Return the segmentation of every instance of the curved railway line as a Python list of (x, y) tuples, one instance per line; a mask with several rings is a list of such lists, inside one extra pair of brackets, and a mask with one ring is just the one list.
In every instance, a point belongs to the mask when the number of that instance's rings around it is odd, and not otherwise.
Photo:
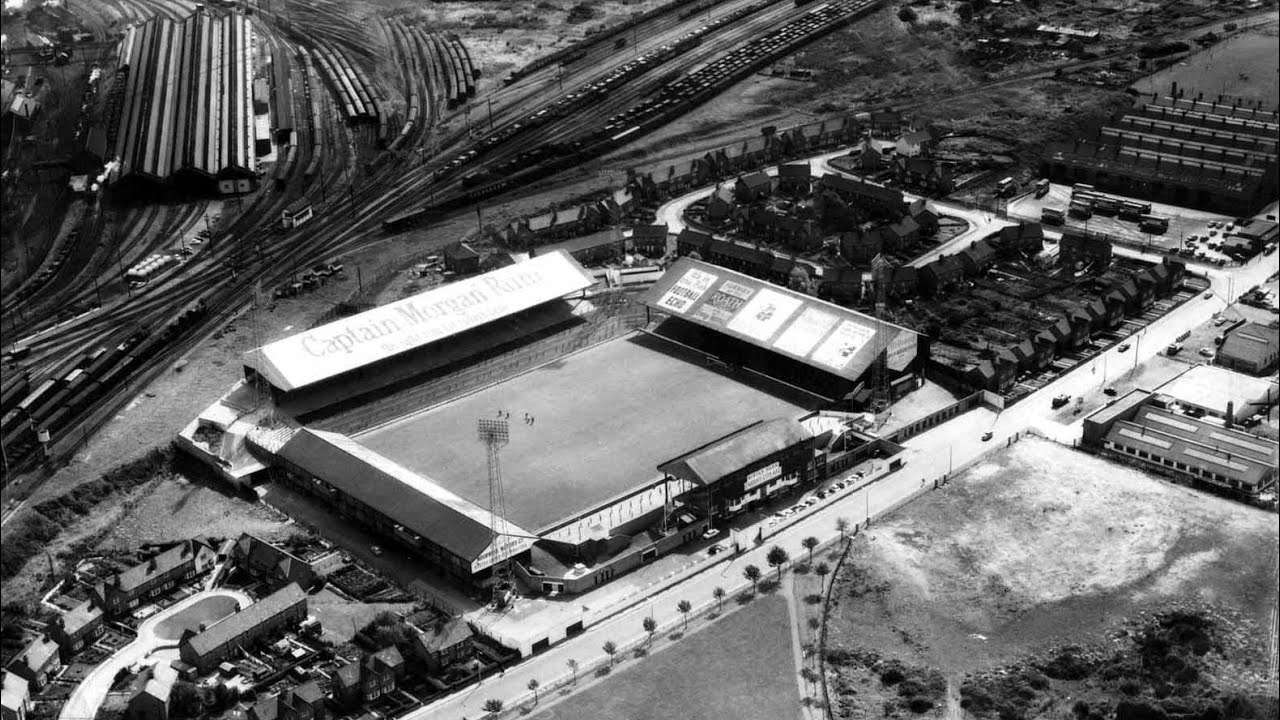
[[(521, 126), (487, 145), (485, 155), (467, 149), (465, 132), (445, 139), (445, 148), (469, 158), (452, 166), (436, 158), (425, 164), (408, 162), (413, 150), (432, 138), (453, 84), (454, 95), (475, 87), (474, 66), (468, 74), (465, 49), (425, 27), (388, 23), (405, 60), (416, 56), (406, 78), (407, 98), (420, 94), (419, 124), (405, 124), (399, 150), (364, 171), (357, 189), (353, 129), (325, 119), (328, 93), (317, 99), (312, 53), (281, 37), (275, 48), (297, 48), (294, 77), (305, 76), (306, 134), (300, 133), (290, 178), (301, 176), (302, 183), (287, 183), (288, 191), (258, 193), (210, 245), (203, 245), (180, 270), (141, 289), (132, 298), (76, 319), (32, 340), (30, 367), (43, 370), (39, 379), (65, 377), (68, 368), (86, 359), (69, 353), (69, 348), (115, 347), (141, 332), (154, 339), (136, 347), (126, 379), (143, 382), (240, 311), (255, 287), (271, 288), (301, 268), (337, 257), (355, 248), (389, 217), (420, 206), (429, 194), (441, 198), (425, 215), (436, 216), (469, 209), (470, 203), (556, 171), (556, 164), (540, 166), (500, 183), (466, 189), (460, 171), (509, 167), (531, 148), (578, 143), (567, 156), (572, 162), (596, 155), (621, 140), (605, 131), (607, 122), (628, 121), (638, 110), (652, 113), (642, 121), (654, 127), (751, 71), (752, 66), (814, 38), (803, 32), (765, 48), (754, 37), (778, 25), (789, 27), (821, 10), (838, 19), (875, 5), (874, 0), (841, 0), (812, 9), (787, 2), (729, 2), (716, 7), (741, 14), (697, 36), (699, 40), (613, 79), (608, 77), (641, 54), (639, 48), (618, 49), (606, 39), (584, 45), (572, 68), (547, 67), (493, 93), (496, 132), (503, 132), (529, 118), (574, 94), (571, 90), (550, 103), (529, 102), (567, 69), (572, 88), (604, 83), (607, 89), (578, 104), (575, 97), (548, 121), (527, 129)], [(51, 446), (59, 450), (81, 434), (95, 430), (124, 399), (120, 391), (98, 385), (99, 396), (70, 397), (66, 402), (77, 410), (37, 421), (60, 420), (62, 427), (52, 427)], [(646, 21), (647, 54), (707, 25), (700, 17), (678, 17), (674, 9)], [(326, 222), (312, 222), (305, 230), (279, 234), (269, 232), (287, 199), (308, 196)], [(670, 103), (671, 72), (689, 70), (710, 79), (680, 102)], [(119, 0), (121, 4), (155, 8), (182, 6), (178, 1)], [(29, 467), (38, 453), (28, 452), (16, 471)], [(722, 73), (725, 57), (735, 58), (731, 69)], [(338, 38), (317, 36), (336, 44)]]

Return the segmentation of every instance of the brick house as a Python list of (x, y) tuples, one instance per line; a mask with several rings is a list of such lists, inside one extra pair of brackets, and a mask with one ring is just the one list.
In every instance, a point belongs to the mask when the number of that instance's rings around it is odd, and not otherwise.
[(189, 630), (179, 642), (179, 653), (181, 660), (203, 672), (208, 672), (238, 648), (248, 646), (268, 636), (295, 626), (307, 618), (307, 596), (297, 585), (291, 584), (216, 623), (199, 633)]
[(184, 540), (157, 555), (98, 584), (93, 591), (95, 600), (108, 616), (115, 616), (135, 610), (144, 600), (150, 600), (172, 589), (180, 582), (188, 580), (211, 569), (215, 564), (216, 552), (204, 543), (194, 540)]
[(650, 257), (662, 257), (667, 253), (668, 225), (664, 224), (642, 225), (634, 227), (630, 240), (632, 248), (637, 252)]
[(91, 601), (86, 601), (49, 623), (49, 634), (59, 646), (62, 659), (65, 663), (104, 633), (103, 611), (94, 606)]
[(781, 192), (800, 195), (808, 193), (811, 189), (812, 178), (808, 162), (799, 162), (778, 166), (778, 188)]
[(6, 670), (2, 670), (0, 680), (0, 720), (26, 720), (30, 703), (30, 693), (29, 684), (26, 679)]
[(263, 582), (273, 590), (294, 583), (303, 588), (310, 588), (315, 584), (316, 576), (313, 566), (278, 546), (245, 532), (234, 544), (231, 551), (231, 560), (237, 567), (253, 577)]
[(996, 257), (996, 251), (984, 240), (972, 242), (970, 246), (957, 254), (963, 267), (964, 275), (969, 276), (981, 275), (994, 264)]
[(920, 289), (922, 294), (929, 295), (936, 294), (962, 279), (964, 272), (963, 265), (953, 256), (942, 256), (920, 269)]
[(411, 656), (426, 666), (429, 673), (437, 673), (444, 668), (470, 659), (474, 648), (472, 642), (473, 632), (470, 626), (461, 618), (455, 618), (434, 625), (415, 634), (411, 648)]
[(404, 675), (404, 659), (397, 648), (390, 646), (367, 656), (360, 662), (353, 661), (339, 668), (334, 675), (333, 690), (335, 701), (345, 708), (355, 707), (372, 701), (394, 690)]
[(1112, 255), (1112, 244), (1107, 240), (1086, 235), (1069, 228), (1064, 230), (1059, 245), (1059, 255), (1061, 263), (1069, 267), (1074, 266), (1077, 262), (1092, 263), (1104, 267), (1110, 262)]
[(324, 694), (315, 680), (310, 680), (296, 687), (288, 688), (277, 694), (263, 699), (253, 705), (247, 712), (248, 720), (328, 720), (330, 715)]
[(773, 190), (773, 180), (763, 172), (755, 172), (738, 178), (734, 185), (734, 195), (738, 202), (749, 203), (763, 200), (769, 197)]
[(997, 250), (1002, 257), (1014, 256), (1021, 254), (1038, 254), (1043, 250), (1044, 234), (1042, 224), (1031, 222), (1002, 228), (994, 240)]
[(168, 720), (169, 714), (170, 697), (173, 683), (154, 676), (136, 691), (129, 701), (125, 715), (127, 720)]
[(58, 674), (62, 667), (58, 644), (51, 638), (43, 635), (31, 641), (24, 650), (11, 660), (6, 669), (10, 672), (26, 680), (31, 691), (38, 693)]

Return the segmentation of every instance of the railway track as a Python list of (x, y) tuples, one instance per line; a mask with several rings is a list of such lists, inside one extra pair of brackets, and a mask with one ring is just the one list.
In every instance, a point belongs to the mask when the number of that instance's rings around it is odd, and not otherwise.
[[(320, 221), (313, 221), (306, 230), (273, 237), (265, 232), (288, 193), (262, 193), (220, 235), (214, 247), (205, 246), (181, 272), (144, 289), (132, 300), (114, 309), (110, 316), (102, 313), (77, 318), (41, 341), (50, 354), (74, 344), (110, 344), (133, 332), (154, 330), (170, 321), (176, 309), (200, 297), (210, 309), (209, 316), (156, 353), (135, 376), (140, 378), (167, 364), (172, 357), (222, 325), (242, 307), (255, 286), (269, 288), (312, 263), (336, 258), (363, 243), (387, 215), (419, 204), (429, 194), (463, 196), (460, 180), (435, 181), (428, 171), (439, 163), (415, 167), (403, 161), (388, 163), (368, 171), (358, 190), (349, 185), (347, 193), (334, 197), (335, 184), (353, 181), (357, 173), (352, 132), (329, 116), (313, 139), (325, 136), (323, 147), (339, 148), (345, 139), (348, 150), (345, 163), (340, 152), (328, 152), (305, 192), (313, 195), (317, 182), (322, 193)], [(567, 141), (596, 127), (583, 122), (597, 123), (640, 101), (651, 88), (649, 84), (627, 82), (612, 96), (494, 148), (481, 167), (510, 161), (533, 142)], [(806, 15), (810, 10), (777, 3), (764, 3), (765, 14), (740, 26), (729, 25), (700, 49), (679, 59), (667, 58), (659, 68), (714, 64), (716, 55), (786, 18)], [(516, 121), (529, 111), (527, 100), (555, 78), (548, 68), (494, 94), (510, 103), (498, 110)], [(55, 448), (85, 427), (96, 430), (95, 419), (106, 411), (94, 411), (54, 430)], [(666, 38), (694, 22), (670, 15), (652, 19), (656, 33)], [(570, 75), (580, 82), (608, 76), (609, 67), (599, 62)], [(112, 393), (110, 401), (101, 401), (100, 409), (125, 401), (120, 393)], [(466, 142), (465, 135), (457, 134), (445, 142), (450, 149)], [(650, 80), (663, 75), (647, 70), (639, 75)], [(742, 8), (752, 3), (725, 3), (726, 7)], [(425, 122), (417, 143), (428, 137)]]

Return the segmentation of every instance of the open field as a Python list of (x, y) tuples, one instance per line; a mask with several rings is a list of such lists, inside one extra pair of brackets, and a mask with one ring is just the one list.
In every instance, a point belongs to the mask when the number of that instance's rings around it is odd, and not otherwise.
[(1201, 93), (1208, 99), (1214, 99), (1220, 94), (1249, 101), (1261, 101), (1270, 107), (1276, 104), (1276, 58), (1280, 50), (1280, 26), (1273, 22), (1223, 41), (1172, 66), (1145, 78), (1134, 86), (1138, 91), (1167, 93), (1174, 82), (1190, 96)]
[[(1203, 657), (1220, 692), (1258, 692), (1265, 688), (1265, 631), (1277, 590), (1271, 559), (1279, 533), (1274, 515), (1164, 482), (1130, 469), (1044, 441), (1025, 440), (975, 466), (940, 490), (925, 496), (859, 537), (838, 579), (829, 627), (828, 653), (838, 652), (832, 669), (838, 717), (863, 717), (899, 693), (876, 678), (890, 662), (927, 676), (935, 670), (947, 679), (951, 704), (959, 703), (962, 683), (972, 690), (1011, 667), (1040, 666), (1036, 657), (1067, 644), (1082, 646), (1099, 658), (1124, 649), (1118, 643), (1155, 614), (1176, 607), (1209, 619), (1219, 650)], [(1097, 707), (1110, 707), (1116, 699), (1107, 683), (1095, 683), (1088, 694), (1082, 686), (1064, 683), (1032, 690), (1040, 701), (1084, 696)], [(1068, 717), (1069, 703), (1061, 703), (1049, 717)]]
[(735, 718), (743, 720), (782, 720), (799, 717), (799, 695), (794, 673), (788, 616), (784, 598), (777, 594), (763, 596), (700, 631), (647, 658), (627, 663), (617, 674), (530, 716), (535, 720), (689, 720)]
[[(510, 413), (511, 441), (502, 451), (507, 518), (531, 532), (657, 477), (657, 465), (754, 421), (795, 415), (806, 407), (802, 398), (783, 396), (709, 369), (690, 353), (649, 336), (637, 335), (600, 345), (434, 409), (359, 436), (359, 442), (439, 482), (444, 487), (483, 507), (488, 505), (486, 456), (475, 436), (476, 420), (495, 417), (499, 410)], [(535, 417), (533, 426), (522, 422), (525, 412)]]

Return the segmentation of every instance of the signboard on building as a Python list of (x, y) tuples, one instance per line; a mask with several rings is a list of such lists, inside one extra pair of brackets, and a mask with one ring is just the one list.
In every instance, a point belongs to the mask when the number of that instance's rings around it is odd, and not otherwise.
[(776, 461), (768, 465), (750, 473), (747, 477), (744, 484), (744, 492), (748, 492), (757, 487), (768, 483), (779, 478), (782, 474), (781, 463)]

